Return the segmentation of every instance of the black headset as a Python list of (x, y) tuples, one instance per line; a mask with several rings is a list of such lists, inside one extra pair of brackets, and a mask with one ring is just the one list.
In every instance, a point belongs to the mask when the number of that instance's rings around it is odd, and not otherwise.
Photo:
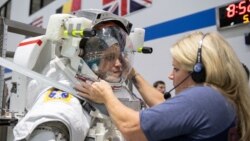
[(207, 34), (205, 34), (201, 37), (203, 38), (199, 41), (199, 45), (197, 53), (197, 57), (196, 62), (193, 68), (193, 73), (192, 71), (191, 76), (194, 82), (195, 81), (197, 83), (201, 83), (205, 82), (206, 76), (206, 72), (205, 67), (202, 62), (202, 47), (203, 41), (204, 39)]

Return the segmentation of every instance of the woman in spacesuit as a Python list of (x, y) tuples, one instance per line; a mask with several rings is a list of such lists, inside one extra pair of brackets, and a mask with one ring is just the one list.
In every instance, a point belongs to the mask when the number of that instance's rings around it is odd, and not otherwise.
[[(96, 141), (113, 140), (123, 141), (123, 138), (111, 121), (107, 114), (103, 105), (96, 105), (74, 96), (74, 94), (69, 93), (45, 84), (37, 80), (32, 80), (29, 85), (28, 104), (27, 108), (28, 112), (18, 123), (14, 129), (15, 140), (44, 141), (63, 141), (67, 140), (74, 141), (94, 140)], [(69, 42), (73, 40), (79, 40), (79, 46), (75, 49), (77, 56), (68, 57), (63, 54), (57, 55), (56, 58), (51, 60), (43, 71), (44, 75), (53, 79), (67, 86), (73, 87), (77, 81), (81, 80), (96, 81), (100, 78), (109, 82), (114, 86), (117, 97), (122, 99), (126, 103), (132, 104), (132, 108), (137, 109), (141, 107), (141, 101), (134, 97), (131, 93), (125, 86), (123, 82), (126, 80), (132, 64), (134, 49), (131, 41), (128, 36), (129, 32), (125, 30), (121, 23), (119, 25), (114, 19), (114, 15), (113, 19), (100, 22), (93, 26), (93, 28), (96, 32), (94, 36), (88, 37), (76, 37), (72, 35), (67, 38), (62, 40), (62, 42)], [(56, 47), (65, 51), (69, 48), (67, 44), (62, 43), (62, 47), (58, 46)], [(77, 65), (72, 65), (78, 62), (80, 63)]]

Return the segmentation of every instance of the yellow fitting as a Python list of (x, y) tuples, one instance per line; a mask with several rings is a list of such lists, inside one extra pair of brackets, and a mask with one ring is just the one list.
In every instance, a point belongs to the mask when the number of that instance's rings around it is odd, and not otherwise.
[(142, 53), (142, 49), (144, 48), (141, 47), (137, 49), (137, 52)]
[(78, 35), (83, 36), (83, 30), (73, 30), (72, 32), (72, 36), (77, 36)]
[(66, 30), (64, 30), (63, 35), (63, 37), (68, 37), (68, 31)]

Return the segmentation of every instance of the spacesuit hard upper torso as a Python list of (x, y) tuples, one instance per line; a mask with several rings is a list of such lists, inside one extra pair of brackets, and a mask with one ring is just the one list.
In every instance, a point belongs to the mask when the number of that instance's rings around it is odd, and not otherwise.
[[(120, 133), (112, 123), (109, 117), (98, 110), (98, 108), (92, 109), (86, 109), (86, 107), (82, 106), (83, 102), (77, 98), (70, 94), (51, 87), (46, 87), (46, 85), (38, 82), (39, 81), (32, 80), (29, 85), (29, 91), (27, 102), (28, 100), (27, 108), (28, 112), (23, 119), (21, 119), (14, 129), (15, 140), (22, 140), (24, 139), (34, 141), (46, 140), (55, 141), (67, 140), (74, 141), (108, 141), (113, 140), (118, 141), (122, 141), (124, 140)], [(45, 70), (44, 74), (48, 77), (55, 79), (59, 82), (69, 86), (73, 85), (69, 79), (65, 75), (63, 71), (58, 66), (56, 62), (52, 60), (47, 68), (43, 69)], [(131, 95), (125, 88), (122, 87), (115, 90), (115, 92), (128, 106), (130, 105), (137, 110), (140, 109), (140, 101)], [(59, 60), (66, 66), (68, 61), (65, 57)]]

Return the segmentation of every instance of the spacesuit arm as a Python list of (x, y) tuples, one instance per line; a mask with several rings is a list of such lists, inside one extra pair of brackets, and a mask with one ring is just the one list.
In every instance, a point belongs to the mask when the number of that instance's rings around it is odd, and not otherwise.
[(144, 100), (149, 107), (150, 105), (150, 107), (158, 104), (163, 102), (164, 101), (164, 97), (163, 97), (162, 93), (161, 93), (158, 91), (138, 73), (133, 69), (132, 68), (130, 75), (132, 81), (135, 86)]

